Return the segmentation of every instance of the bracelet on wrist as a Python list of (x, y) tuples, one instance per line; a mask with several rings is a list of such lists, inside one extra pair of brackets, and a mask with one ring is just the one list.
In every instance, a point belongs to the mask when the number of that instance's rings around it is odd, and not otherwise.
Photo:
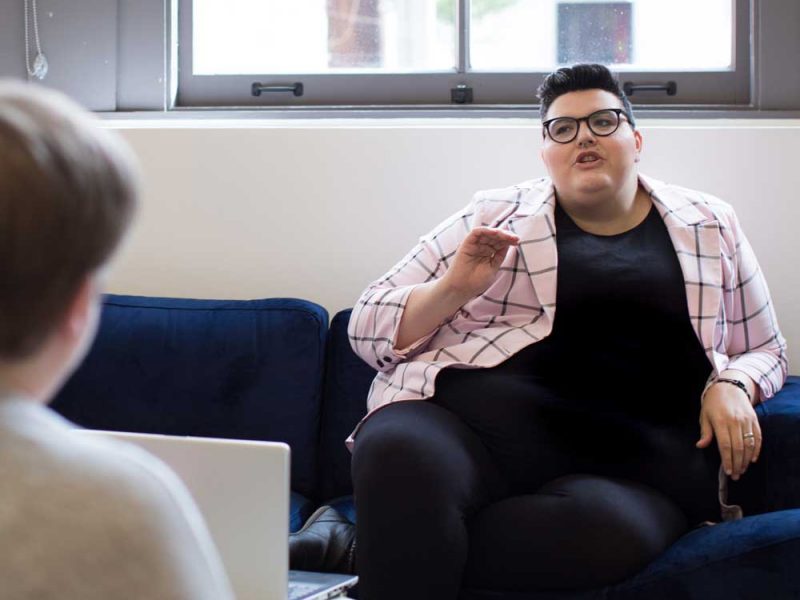
[(745, 393), (751, 405), (753, 404), (753, 400), (751, 395), (748, 390), (745, 384), (739, 380), (731, 378), (727, 378), (719, 377), (712, 383), (725, 383), (730, 384), (735, 386)]

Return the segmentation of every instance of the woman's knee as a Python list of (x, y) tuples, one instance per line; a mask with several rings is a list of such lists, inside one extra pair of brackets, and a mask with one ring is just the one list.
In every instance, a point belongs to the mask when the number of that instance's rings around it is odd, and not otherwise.
[(546, 588), (567, 589), (596, 587), (621, 581), (643, 568), (685, 532), (687, 527), (683, 513), (661, 493), (633, 482), (586, 475), (571, 475), (549, 482), (535, 494), (515, 497), (490, 505), (476, 515), (470, 527), (470, 556), (467, 570), (470, 584), (478, 586), (507, 586), (511, 589), (526, 590)]
[(454, 492), (458, 501), (473, 502), (475, 495), (493, 491), (492, 497), (501, 492), (503, 482), (480, 441), (458, 418), (442, 408), (423, 401), (396, 402), (379, 410), (364, 423), (356, 437), (352, 465), (352, 474), (356, 494), (383, 485), (406, 489), (417, 489), (427, 495), (435, 494), (438, 489)]

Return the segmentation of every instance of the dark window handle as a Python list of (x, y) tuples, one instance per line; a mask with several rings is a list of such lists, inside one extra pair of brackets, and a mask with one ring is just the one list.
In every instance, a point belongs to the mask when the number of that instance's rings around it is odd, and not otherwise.
[(660, 84), (635, 84), (632, 82), (625, 82), (623, 86), (624, 93), (628, 96), (632, 96), (637, 91), (665, 91), (667, 95), (672, 96), (676, 95), (677, 91), (677, 85), (675, 81), (670, 81)]
[(296, 96), (302, 96), (304, 92), (304, 87), (302, 83), (298, 82), (291, 85), (264, 85), (258, 82), (254, 82), (251, 87), (251, 92), (253, 96), (260, 96), (262, 92), (292, 92)]
[(456, 87), (451, 89), (451, 103), (468, 104), (473, 102), (473, 89), (465, 84), (458, 84)]

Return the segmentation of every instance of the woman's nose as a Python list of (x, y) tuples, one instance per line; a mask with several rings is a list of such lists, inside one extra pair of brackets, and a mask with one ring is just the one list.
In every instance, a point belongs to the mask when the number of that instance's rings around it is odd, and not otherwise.
[(592, 145), (596, 143), (596, 140), (594, 135), (589, 128), (587, 123), (581, 122), (579, 125), (579, 129), (578, 134), (576, 138), (578, 145), (582, 147)]

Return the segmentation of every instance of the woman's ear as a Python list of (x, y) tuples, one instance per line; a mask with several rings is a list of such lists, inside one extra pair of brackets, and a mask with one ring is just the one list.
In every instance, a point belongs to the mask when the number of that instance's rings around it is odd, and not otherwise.
[(634, 130), (635, 147), (636, 149), (635, 162), (640, 162), (640, 156), (643, 145), (643, 138), (639, 130)]
[(546, 139), (543, 137), (539, 152), (540, 156), (540, 159), (545, 166), (549, 174), (550, 172), (550, 166), (548, 162), (547, 155), (545, 151), (545, 145)]

